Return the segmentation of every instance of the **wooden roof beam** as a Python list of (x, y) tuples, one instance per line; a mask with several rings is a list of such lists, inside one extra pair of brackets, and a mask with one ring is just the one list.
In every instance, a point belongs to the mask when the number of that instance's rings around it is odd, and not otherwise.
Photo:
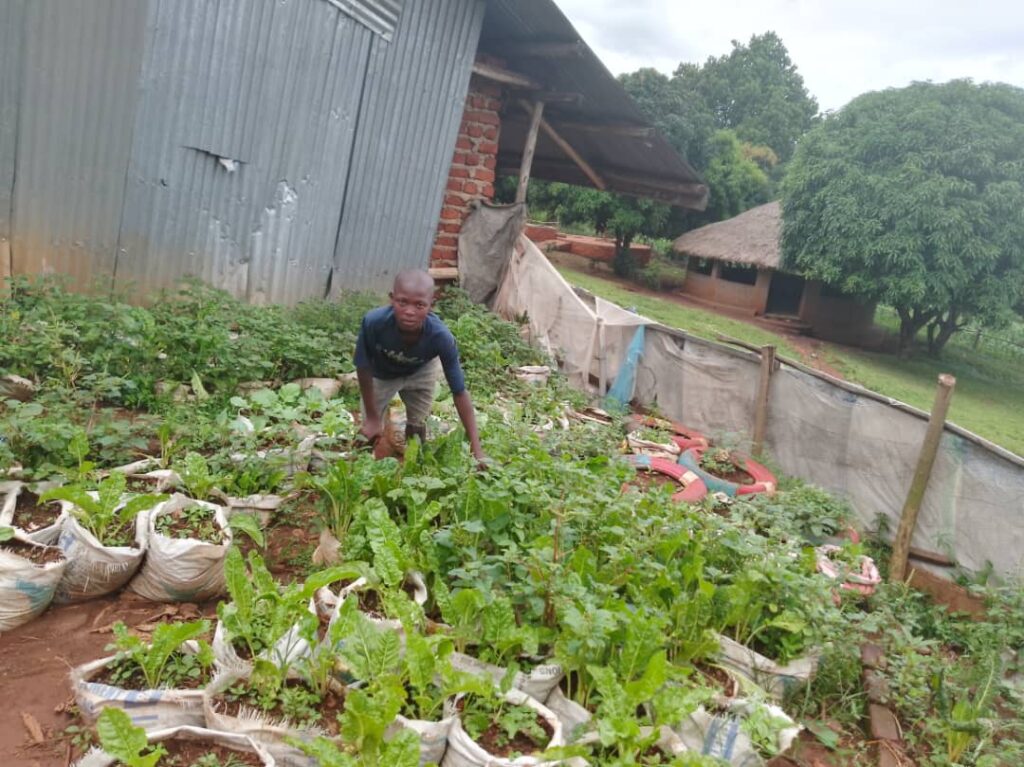
[(562, 58), (583, 56), (587, 49), (586, 44), (580, 40), (572, 41), (535, 41), (513, 42), (495, 42), (494, 49), (498, 56), (508, 58)]
[[(607, 189), (607, 184), (604, 180), (594, 169), (548, 122), (541, 116), (540, 121), (540, 127), (545, 133), (579, 168), (595, 187), (601, 190)], [(523, 99), (518, 102), (522, 108), (532, 113), (534, 107)]]
[(472, 73), (483, 78), (518, 88), (529, 90), (540, 91), (544, 86), (526, 75), (493, 65), (475, 61), (472, 68)]
[(649, 126), (625, 123), (607, 123), (558, 120), (558, 127), (562, 130), (578, 131), (639, 138), (648, 138), (656, 135), (656, 129)]

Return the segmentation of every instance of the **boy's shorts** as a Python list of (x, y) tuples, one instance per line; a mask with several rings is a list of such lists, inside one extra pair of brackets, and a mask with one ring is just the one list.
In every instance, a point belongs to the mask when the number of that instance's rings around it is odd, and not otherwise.
[[(437, 384), (442, 370), (440, 359), (435, 357), (409, 376), (391, 379), (373, 378), (374, 401), (378, 413), (383, 420), (388, 405), (397, 393), (405, 405), (407, 425), (417, 428), (423, 428), (431, 410), (436, 393)], [(362, 414), (365, 419), (365, 408), (361, 405)]]

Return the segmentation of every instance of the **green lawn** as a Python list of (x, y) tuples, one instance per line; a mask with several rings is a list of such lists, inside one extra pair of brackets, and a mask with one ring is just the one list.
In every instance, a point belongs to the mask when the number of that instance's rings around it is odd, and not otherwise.
[[(975, 351), (971, 335), (952, 339), (941, 360), (934, 360), (920, 352), (910, 361), (900, 361), (893, 355), (869, 352), (825, 343), (825, 361), (842, 373), (845, 379), (924, 410), (931, 409), (937, 375), (946, 371), (957, 377), (957, 386), (948, 417), (951, 421), (1020, 455), (1024, 455), (1024, 355), (985, 341)], [(800, 360), (800, 353), (781, 336), (747, 323), (698, 308), (682, 306), (674, 302), (631, 291), (601, 275), (558, 266), (567, 280), (620, 305), (634, 308), (640, 313), (666, 325), (682, 329), (700, 337), (715, 339), (717, 334), (725, 334), (757, 345), (775, 344), (780, 355)], [(879, 322), (891, 328), (893, 320), (891, 310), (879, 309)], [(1002, 333), (1004, 337), (1017, 337), (1019, 326)]]

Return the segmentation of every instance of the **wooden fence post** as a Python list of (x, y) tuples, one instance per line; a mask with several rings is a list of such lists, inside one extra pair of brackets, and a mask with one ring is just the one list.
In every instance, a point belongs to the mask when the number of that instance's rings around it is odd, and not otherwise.
[(946, 417), (956, 381), (952, 375), (940, 373), (934, 402), (925, 436), (920, 450), (916, 471), (902, 511), (898, 530), (894, 540), (890, 566), (890, 582), (901, 582), (905, 579), (910, 545), (922, 500), (927, 487), (944, 428)]
[(761, 356), (759, 383), (755, 404), (755, 416), (753, 434), (753, 443), (752, 450), (755, 457), (759, 457), (763, 451), (767, 425), (767, 419), (770, 381), (775, 365), (776, 347), (772, 345), (761, 346), (760, 352)]

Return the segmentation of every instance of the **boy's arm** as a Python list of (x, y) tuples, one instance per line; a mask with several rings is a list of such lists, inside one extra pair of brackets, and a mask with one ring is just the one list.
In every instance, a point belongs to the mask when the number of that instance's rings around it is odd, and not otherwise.
[(371, 442), (382, 434), (382, 424), (376, 407), (373, 384), (373, 375), (371, 367), (357, 367), (357, 377), (363, 406), (364, 416), (360, 431)]
[(453, 401), (468, 438), (473, 456), (480, 463), (485, 462), (487, 458), (481, 446), (475, 415), (475, 411), (468, 390), (464, 390), (453, 396)]

